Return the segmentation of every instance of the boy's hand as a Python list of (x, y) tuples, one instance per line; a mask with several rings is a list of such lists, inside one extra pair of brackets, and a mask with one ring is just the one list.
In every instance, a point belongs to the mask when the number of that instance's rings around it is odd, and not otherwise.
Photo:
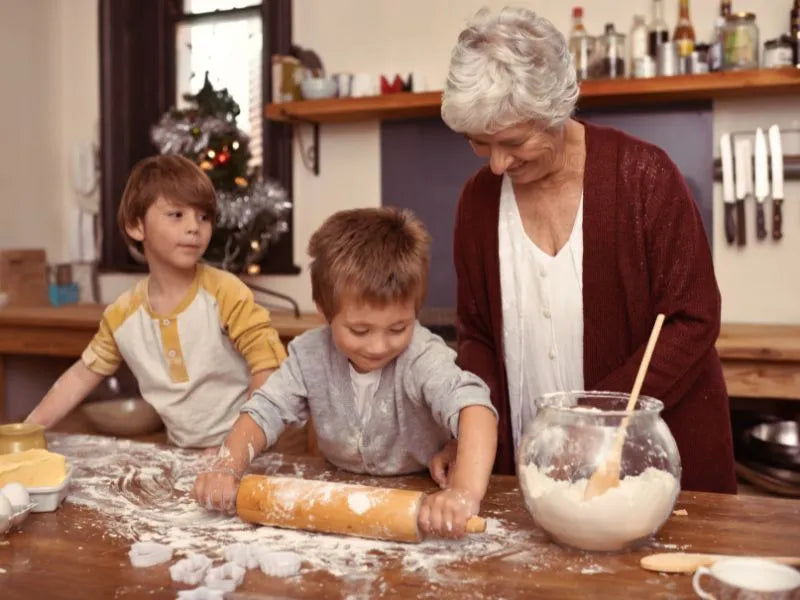
[(199, 474), (194, 485), (193, 494), (197, 502), (209, 510), (215, 510), (230, 513), (235, 512), (236, 495), (240, 479), (231, 468), (220, 466)]
[(451, 488), (430, 495), (426, 495), (423, 499), (418, 518), (418, 524), (421, 532), (447, 538), (459, 538), (464, 535), (467, 519), (479, 513), (480, 505), (480, 498), (467, 490)]
[(457, 452), (457, 441), (453, 440), (443, 446), (442, 449), (432, 456), (428, 463), (428, 467), (432, 478), (442, 489), (449, 487), (450, 477), (454, 469)]

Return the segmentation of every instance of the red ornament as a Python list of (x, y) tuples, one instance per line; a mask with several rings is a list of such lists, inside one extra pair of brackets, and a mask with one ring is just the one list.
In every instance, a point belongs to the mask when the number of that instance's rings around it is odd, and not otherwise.
[(224, 164), (228, 162), (230, 158), (230, 153), (223, 151), (221, 151), (216, 154), (216, 158), (215, 162), (220, 165)]

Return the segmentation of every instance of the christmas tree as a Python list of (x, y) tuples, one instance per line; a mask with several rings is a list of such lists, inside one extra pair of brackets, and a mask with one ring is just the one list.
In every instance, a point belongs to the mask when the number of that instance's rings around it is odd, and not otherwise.
[(161, 154), (180, 154), (194, 161), (208, 175), (217, 191), (218, 217), (212, 238), (204, 258), (210, 263), (230, 271), (256, 273), (270, 245), (288, 230), (287, 218), (291, 206), (284, 188), (273, 181), (265, 181), (260, 177), (258, 167), (249, 166), (251, 156), (248, 136), (235, 125), (240, 108), (226, 89), (214, 90), (206, 73), (204, 84), (197, 94), (187, 94), (183, 97), (191, 106), (186, 109), (172, 109), (151, 129), (151, 138)]

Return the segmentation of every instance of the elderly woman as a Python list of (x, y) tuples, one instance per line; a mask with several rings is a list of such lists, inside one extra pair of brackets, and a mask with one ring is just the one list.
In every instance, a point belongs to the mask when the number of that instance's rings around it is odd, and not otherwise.
[[(662, 149), (615, 130), (582, 122), (571, 117), (580, 91), (563, 35), (548, 21), (525, 9), (505, 9), (495, 16), (481, 10), (460, 35), (452, 53), (441, 118), (452, 130), (464, 134), (475, 153), (489, 162), (465, 183), (458, 206), (454, 238), (457, 277), (458, 351), (460, 365), (482, 377), (491, 388), (493, 402), (499, 413), (499, 440), (495, 471), (513, 474), (515, 451), (521, 435), (521, 400), (560, 390), (630, 391), (657, 313), (667, 316), (641, 392), (664, 401), (663, 416), (677, 442), (683, 462), (683, 489), (723, 492), (736, 492), (728, 398), (715, 343), (720, 327), (720, 296), (714, 274), (710, 249), (698, 211), (677, 168)], [(437, 459), (438, 480), (449, 459), (446, 450)]]

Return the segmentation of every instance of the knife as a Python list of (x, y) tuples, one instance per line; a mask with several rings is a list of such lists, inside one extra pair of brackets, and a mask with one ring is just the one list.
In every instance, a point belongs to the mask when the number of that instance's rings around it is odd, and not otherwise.
[(782, 237), (782, 218), (783, 186), (784, 171), (783, 170), (783, 155), (780, 131), (778, 125), (771, 125), (768, 131), (770, 150), (772, 177), (773, 226), (772, 227), (772, 236), (773, 240), (780, 240)]
[(724, 202), (724, 218), (725, 234), (728, 244), (733, 244), (735, 240), (735, 207), (733, 163), (730, 134), (725, 133), (720, 136), (720, 155), (722, 170), (723, 198)]
[(756, 214), (756, 230), (757, 239), (762, 240), (767, 236), (764, 213), (764, 203), (768, 194), (769, 183), (768, 178), (767, 151), (767, 144), (765, 135), (763, 130), (760, 127), (756, 129), (755, 138), (755, 192), (757, 213)]
[(752, 189), (751, 165), (752, 153), (750, 140), (746, 138), (734, 139), (735, 183), (736, 203), (737, 245), (744, 246), (746, 242), (745, 215), (744, 206), (748, 191)]

